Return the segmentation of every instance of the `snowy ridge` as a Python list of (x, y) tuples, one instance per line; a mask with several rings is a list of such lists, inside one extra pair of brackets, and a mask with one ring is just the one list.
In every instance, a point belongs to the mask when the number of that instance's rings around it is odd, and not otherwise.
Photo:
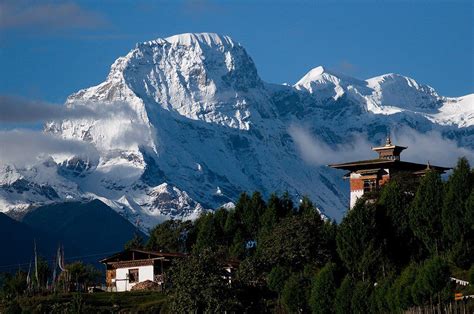
[(259, 190), (266, 196), (273, 192), (289, 192), (296, 200), (307, 194), (326, 217), (340, 219), (347, 208), (348, 190), (339, 173), (322, 165), (309, 164), (300, 156), (297, 145), (289, 131), (293, 125), (308, 126), (309, 131), (330, 146), (347, 145), (353, 133), (365, 134), (373, 144), (379, 144), (390, 129), (406, 126), (425, 132), (436, 130), (465, 147), (474, 148), (474, 95), (452, 98), (439, 96), (433, 88), (397, 74), (388, 74), (366, 80), (357, 79), (318, 67), (309, 72), (293, 86), (269, 84), (262, 81), (252, 60), (243, 47), (229, 37), (210, 33), (178, 35), (137, 44), (127, 55), (119, 58), (112, 65), (109, 75), (103, 83), (74, 93), (67, 99), (66, 106), (85, 106), (111, 113), (97, 118), (51, 121), (45, 125), (44, 131), (64, 138), (89, 142), (96, 148), (99, 156), (56, 156), (25, 169), (16, 169), (10, 165), (0, 165), (0, 211), (20, 211), (46, 203), (72, 199), (86, 199), (99, 198), (133, 223), (145, 230), (166, 219), (193, 219), (201, 213), (221, 206), (231, 208), (241, 192)]

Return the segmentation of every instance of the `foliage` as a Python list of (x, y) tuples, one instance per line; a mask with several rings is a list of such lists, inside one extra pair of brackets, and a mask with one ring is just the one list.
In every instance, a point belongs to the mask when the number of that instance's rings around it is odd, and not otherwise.
[(179, 261), (173, 267), (171, 271), (171, 275), (173, 287), (171, 308), (173, 312), (220, 312), (232, 308), (232, 298), (228, 281), (224, 276), (225, 271), (215, 253), (210, 250), (206, 249), (187, 258)]
[(124, 249), (143, 249), (144, 247), (144, 240), (142, 236), (138, 233), (136, 231), (133, 238), (124, 244)]
[(335, 313), (340, 314), (345, 314), (351, 312), (352, 302), (353, 290), (355, 285), (353, 280), (350, 275), (346, 275), (339, 288), (337, 289), (334, 302), (334, 307)]
[(284, 308), (290, 313), (298, 313), (305, 312), (307, 308), (307, 296), (305, 292), (308, 290), (308, 283), (303, 276), (299, 273), (294, 273), (289, 277), (284, 286), (282, 291), (281, 300)]
[(414, 234), (419, 239), (420, 239), (430, 253), (435, 254), (439, 253), (442, 248), (441, 246), (442, 242), (442, 234), (440, 231), (442, 230), (441, 215), (443, 200), (443, 184), (439, 174), (435, 171), (428, 171), (421, 181), (409, 212), (410, 224)]
[(449, 287), (450, 282), (449, 278), (450, 274), (448, 265), (445, 260), (437, 256), (425, 261), (423, 265), (420, 269), (412, 288), (412, 294), (414, 302), (419, 305), (426, 304), (429, 302), (432, 303), (434, 298), (441, 299), (443, 290)]
[(359, 281), (355, 285), (352, 297), (351, 304), (351, 313), (358, 314), (365, 314), (370, 312), (371, 306), (371, 296), (373, 288), (373, 283), (369, 282)]
[(88, 286), (99, 283), (102, 276), (101, 272), (91, 265), (87, 265), (80, 261), (77, 261), (66, 265), (66, 268), (68, 276), (72, 282), (79, 286)]
[(322, 265), (327, 261), (327, 251), (322, 244), (322, 221), (320, 217), (292, 216), (282, 220), (274, 226), (272, 233), (268, 233), (263, 236), (258, 247), (258, 251), (263, 261), (268, 265), (274, 265), (278, 264), (296, 270), (302, 270), (305, 264), (313, 261)]
[[(152, 229), (145, 249), (168, 252), (193, 252), (190, 256), (177, 261), (168, 273), (169, 312), (253, 312), (378, 313), (399, 313), (417, 305), (443, 303), (452, 298), (453, 287), (449, 280), (452, 272), (466, 274), (473, 263), (474, 253), (474, 208), (473, 173), (467, 161), (461, 160), (445, 184), (436, 172), (430, 171), (423, 177), (415, 177), (406, 173), (397, 173), (377, 192), (360, 199), (339, 224), (332, 221), (324, 221), (315, 205), (305, 196), (296, 205), (288, 192), (281, 195), (273, 194), (265, 201), (260, 193), (241, 194), (233, 209), (221, 209), (204, 213), (194, 221), (167, 221)], [(2, 291), (12, 296), (24, 294), (24, 287), (15, 285), (15, 279), (4, 277), (11, 281)], [(69, 270), (80, 281), (87, 281), (83, 264)], [(237, 261), (239, 266), (231, 281), (223, 266)], [(55, 305), (43, 303), (40, 313), (62, 308), (62, 302)], [(144, 311), (163, 311), (162, 303), (158, 303)], [(136, 237), (130, 242), (131, 247), (141, 247), (142, 241)], [(114, 297), (103, 304), (119, 304), (123, 297)], [(89, 310), (88, 295), (83, 295), (85, 312)], [(344, 279), (339, 286), (339, 277)]]
[(27, 287), (27, 273), (18, 270), (15, 274), (6, 273), (2, 275), (2, 279), (1, 294), (2, 298), (9, 300), (15, 298), (20, 295), (24, 293)]
[(334, 301), (336, 294), (336, 268), (335, 264), (331, 263), (327, 263), (319, 272), (315, 277), (312, 284), (310, 300), (310, 304), (312, 313), (319, 313), (323, 314), (328, 313), (334, 313)]
[(146, 245), (146, 249), (167, 252), (179, 252), (184, 253), (189, 252), (194, 241), (194, 231), (192, 222), (188, 221), (168, 220), (156, 226), (150, 233), (150, 237)]
[(457, 242), (464, 238), (468, 232), (469, 226), (465, 223), (467, 222), (464, 218), (466, 201), (467, 201), (472, 190), (474, 182), (469, 163), (466, 158), (460, 158), (457, 164), (449, 178), (446, 185), (446, 190), (443, 207), (442, 214), (443, 229), (445, 237), (453, 243)]
[(362, 279), (371, 278), (375, 278), (384, 262), (382, 254), (384, 249), (381, 246), (384, 242), (380, 235), (381, 231), (377, 226), (376, 207), (372, 204), (366, 204), (363, 198), (358, 201), (354, 207), (343, 220), (339, 227), (339, 231), (337, 234), (337, 251), (342, 261), (347, 269), (356, 276)]
[(268, 275), (268, 285), (269, 289), (275, 292), (279, 295), (280, 295), (283, 289), (285, 283), (290, 275), (287, 269), (281, 266), (275, 266), (270, 272)]
[(399, 277), (396, 279), (391, 288), (390, 295), (390, 303), (392, 311), (401, 310), (405, 310), (414, 305), (412, 294), (412, 287), (417, 277), (417, 273), (418, 271), (417, 266), (414, 262), (407, 267), (403, 270)]

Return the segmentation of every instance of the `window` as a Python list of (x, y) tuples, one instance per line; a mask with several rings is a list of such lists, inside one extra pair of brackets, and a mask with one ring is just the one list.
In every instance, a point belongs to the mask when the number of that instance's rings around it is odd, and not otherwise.
[(139, 270), (137, 269), (129, 269), (128, 277), (129, 281), (129, 283), (134, 283), (139, 282)]
[(364, 180), (364, 193), (372, 191), (376, 189), (376, 185), (375, 181), (371, 180)]

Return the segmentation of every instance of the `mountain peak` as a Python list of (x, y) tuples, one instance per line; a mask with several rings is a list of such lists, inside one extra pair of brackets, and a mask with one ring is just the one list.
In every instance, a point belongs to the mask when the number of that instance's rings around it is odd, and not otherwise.
[(183, 45), (189, 46), (198, 43), (204, 43), (210, 46), (233, 46), (235, 45), (232, 39), (228, 36), (221, 35), (214, 33), (183, 33), (185, 34), (180, 34), (165, 38), (166, 41), (172, 43), (172, 44)]
[(312, 69), (299, 80), (295, 85), (302, 85), (308, 82), (314, 81), (316, 80), (320, 80), (322, 75), (325, 73), (328, 73), (326, 69), (322, 66), (318, 66)]
[(237, 44), (228, 36), (224, 35), (220, 35), (216, 33), (183, 33), (164, 38), (158, 38), (154, 40), (138, 43), (137, 47), (144, 46), (142, 45), (149, 46), (162, 45), (167, 43), (175, 46), (186, 46), (190, 47), (198, 45), (204, 45), (210, 47), (218, 47), (220, 46), (233, 48)]

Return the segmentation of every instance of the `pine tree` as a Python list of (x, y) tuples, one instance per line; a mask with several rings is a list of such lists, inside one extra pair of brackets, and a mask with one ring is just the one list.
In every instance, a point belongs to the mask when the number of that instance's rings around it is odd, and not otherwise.
[(331, 263), (327, 263), (318, 273), (313, 280), (310, 299), (310, 304), (312, 313), (319, 313), (323, 314), (330, 313), (334, 313), (334, 301), (336, 294), (336, 280), (335, 275), (336, 269), (335, 264)]
[(402, 189), (402, 185), (396, 179), (384, 185), (377, 203), (378, 219), (380, 224), (379, 228), (383, 234), (383, 238), (387, 239), (387, 248), (386, 252), (391, 260), (399, 267), (402, 267), (408, 263), (411, 257), (418, 254), (417, 246), (420, 244), (415, 239), (409, 223), (408, 209), (413, 197), (407, 191)]
[(290, 275), (289, 270), (281, 266), (274, 266), (268, 275), (267, 280), (269, 289), (277, 293), (280, 298), (280, 296), (282, 291), (285, 283)]
[(396, 279), (391, 288), (391, 294), (390, 292), (391, 300), (390, 300), (392, 311), (397, 312), (401, 310), (405, 310), (414, 305), (412, 294), (412, 287), (416, 279), (418, 269), (416, 264), (412, 263), (407, 267), (403, 270), (399, 277)]
[(460, 158), (457, 164), (447, 182), (442, 214), (443, 230), (445, 236), (452, 244), (463, 240), (467, 233), (469, 227), (465, 218), (466, 203), (472, 190), (472, 176), (469, 163), (466, 158)]
[(354, 283), (352, 279), (349, 275), (346, 275), (339, 288), (337, 289), (334, 303), (335, 312), (338, 314), (342, 314), (351, 313), (352, 303), (352, 299), (354, 287)]
[(287, 280), (282, 291), (281, 301), (288, 313), (300, 313), (306, 311), (307, 307), (307, 299), (305, 291), (307, 291), (308, 288), (304, 279), (300, 274), (293, 274)]
[(215, 248), (217, 244), (215, 240), (216, 238), (216, 230), (214, 222), (214, 218), (212, 213), (207, 213), (200, 216), (195, 223), (197, 227), (197, 237), (195, 245), (193, 247), (193, 251), (200, 251), (204, 249), (211, 248)]
[(345, 267), (354, 275), (363, 280), (370, 278), (375, 278), (379, 272), (383, 272), (383, 269), (386, 262), (383, 257), (381, 246), (384, 242), (380, 237), (380, 230), (377, 226), (376, 215), (376, 207), (372, 204), (366, 204), (362, 198), (348, 213), (339, 226), (336, 239), (337, 245), (337, 252)]
[(266, 208), (261, 216), (260, 221), (261, 228), (259, 236), (263, 233), (268, 233), (279, 220), (279, 214), (282, 210), (282, 206), (281, 201), (276, 194), (272, 193), (268, 201)]
[(143, 249), (144, 247), (144, 240), (140, 233), (136, 232), (134, 235), (134, 237), (126, 243), (125, 243), (124, 247), (126, 250), (129, 249)]
[(205, 249), (192, 255), (188, 258), (180, 260), (171, 269), (171, 277), (173, 281), (173, 288), (171, 296), (171, 311), (177, 313), (187, 313), (218, 312), (231, 311), (233, 299), (227, 280), (223, 276), (224, 271), (222, 266), (216, 253), (208, 249)]
[(351, 306), (351, 313), (358, 314), (366, 314), (371, 312), (371, 297), (373, 289), (373, 283), (360, 281), (355, 285), (352, 297)]
[(410, 225), (416, 237), (420, 239), (428, 251), (434, 254), (440, 252), (442, 243), (441, 239), (442, 235), (442, 228), (441, 215), (443, 203), (443, 185), (439, 173), (432, 171), (428, 171), (421, 181), (409, 211)]
[(417, 274), (417, 276), (412, 288), (412, 294), (414, 302), (419, 305), (431, 303), (437, 303), (442, 298), (443, 290), (448, 289), (450, 272), (448, 265), (445, 260), (437, 256), (425, 261)]

